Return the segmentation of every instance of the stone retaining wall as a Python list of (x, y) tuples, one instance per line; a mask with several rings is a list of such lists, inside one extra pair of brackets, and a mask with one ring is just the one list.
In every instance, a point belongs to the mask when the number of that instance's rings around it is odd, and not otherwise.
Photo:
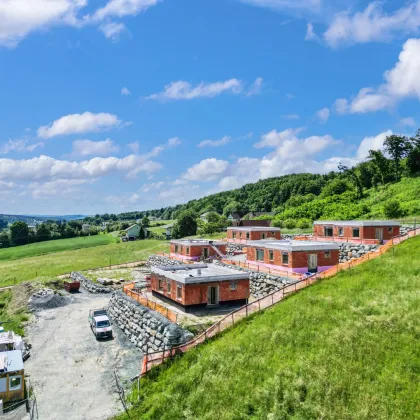
[(337, 243), (340, 249), (339, 252), (339, 261), (340, 263), (348, 261), (355, 258), (359, 258), (366, 254), (370, 252), (376, 251), (379, 247), (379, 245), (365, 245), (361, 244), (343, 243)]
[(150, 255), (148, 259), (147, 264), (149, 267), (152, 266), (170, 266), (181, 265), (184, 264), (180, 261), (172, 259), (169, 259), (168, 257), (157, 255)]
[(185, 343), (191, 339), (193, 335), (176, 324), (171, 322), (160, 314), (140, 304), (122, 292), (118, 291), (113, 293), (109, 302), (108, 313), (111, 318), (128, 337), (131, 342), (141, 349), (144, 353), (164, 350)]
[(112, 289), (105, 287), (102, 286), (93, 282), (85, 277), (84, 275), (79, 272), (72, 272), (70, 276), (72, 279), (80, 281), (80, 282), (84, 289), (91, 293), (108, 293), (112, 292)]

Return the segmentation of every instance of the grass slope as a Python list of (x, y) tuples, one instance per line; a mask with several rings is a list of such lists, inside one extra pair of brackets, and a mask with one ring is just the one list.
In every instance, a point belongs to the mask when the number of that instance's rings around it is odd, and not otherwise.
[[(383, 256), (347, 272), (321, 282), (292, 296), (274, 308), (253, 316), (237, 325), (209, 343), (191, 351), (169, 365), (161, 366), (141, 381), (141, 403), (130, 411), (131, 418), (152, 419), (283, 419), (288, 418), (311, 419), (418, 419), (420, 395), (420, 261), (420, 237), (410, 240)], [(138, 401), (134, 390), (133, 401)], [(127, 419), (123, 413), (118, 419)]]
[(52, 253), (91, 247), (110, 244), (119, 242), (119, 239), (110, 235), (103, 234), (105, 235), (100, 235), (54, 240), (36, 243), (20, 246), (0, 249), (0, 261), (8, 260), (12, 260), (34, 256)]
[(155, 240), (146, 240), (121, 243), (115, 243), (107, 245), (97, 246), (82, 249), (70, 250), (14, 260), (0, 261), (0, 286), (6, 286), (35, 278), (41, 276), (54, 276), (77, 270), (84, 270), (108, 265), (140, 260), (147, 259), (149, 255), (158, 252), (168, 252), (169, 247), (167, 242)]

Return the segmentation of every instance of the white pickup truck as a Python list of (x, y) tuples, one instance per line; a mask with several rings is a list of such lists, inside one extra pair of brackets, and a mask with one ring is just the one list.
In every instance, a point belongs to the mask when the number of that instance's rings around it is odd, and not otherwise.
[(99, 309), (95, 310), (89, 310), (89, 323), (93, 332), (97, 339), (102, 338), (112, 338), (113, 335), (112, 328), (110, 321), (108, 317), (105, 309)]

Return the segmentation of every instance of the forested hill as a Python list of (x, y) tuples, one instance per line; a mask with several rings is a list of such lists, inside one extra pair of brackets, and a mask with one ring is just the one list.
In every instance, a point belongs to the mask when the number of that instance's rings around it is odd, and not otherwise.
[(119, 219), (138, 219), (145, 215), (158, 217), (165, 220), (174, 219), (184, 210), (189, 210), (198, 215), (207, 211), (215, 211), (226, 216), (232, 212), (246, 213), (250, 211), (269, 212), (275, 213), (274, 221), (279, 224), (288, 219), (310, 221), (321, 218), (347, 219), (381, 217), (396, 217), (420, 215), (420, 130), (412, 137), (391, 135), (386, 138), (383, 150), (371, 150), (367, 159), (351, 169), (340, 164), (336, 171), (324, 175), (308, 174), (294, 174), (261, 180), (234, 190), (215, 194), (172, 207), (168, 207), (144, 212), (124, 213), (119, 215)]

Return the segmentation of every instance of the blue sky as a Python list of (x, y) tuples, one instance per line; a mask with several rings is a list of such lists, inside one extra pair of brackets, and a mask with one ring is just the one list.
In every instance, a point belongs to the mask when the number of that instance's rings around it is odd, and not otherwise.
[(0, 194), (3, 213), (57, 214), (119, 212), (163, 207), (266, 178), (296, 172), (329, 172), (341, 162), (351, 165), (366, 158), (369, 149), (381, 148), (385, 136), (393, 132), (411, 135), (420, 125), (420, 0), (375, 2), (350, 0), (52, 0), (0, 0), (0, 123)]

